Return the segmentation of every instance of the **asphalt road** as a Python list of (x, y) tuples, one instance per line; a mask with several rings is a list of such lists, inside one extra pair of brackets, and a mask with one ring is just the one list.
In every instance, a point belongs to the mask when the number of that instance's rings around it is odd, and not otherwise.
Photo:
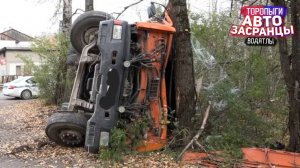
[[(30, 160), (24, 161), (24, 160), (17, 158), (13, 158), (6, 155), (0, 152), (0, 168), (4, 167), (7, 168), (17, 168), (30, 167), (34, 167), (31, 165), (37, 165), (39, 164), (32, 160)], [(1, 89), (0, 91), (0, 109), (3, 108), (5, 108), (5, 106), (10, 105), (17, 103), (18, 103), (23, 100), (15, 98), (6, 96), (3, 95)], [(0, 138), (0, 146), (2, 146), (4, 142), (3, 141), (3, 136), (5, 137), (9, 135), (9, 134), (13, 134), (14, 132), (8, 128), (5, 127), (3, 123), (7, 118), (4, 116), (0, 115)], [(35, 166), (38, 167), (42, 167), (40, 166)]]
[(0, 91), (0, 107), (4, 107), (3, 106), (19, 102), (20, 100), (21, 99), (17, 99), (12, 97), (4, 96), (2, 93), (2, 91)]

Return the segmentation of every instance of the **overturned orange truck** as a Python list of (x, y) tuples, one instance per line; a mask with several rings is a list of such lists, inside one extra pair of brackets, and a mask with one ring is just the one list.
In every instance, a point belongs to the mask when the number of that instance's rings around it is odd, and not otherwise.
[(173, 34), (176, 30), (172, 26), (172, 22), (166, 10), (162, 15), (157, 15), (151, 7), (149, 13), (149, 21), (130, 24), (126, 21), (113, 19), (110, 15), (99, 11), (89, 11), (79, 16), (75, 21), (72, 26), (70, 38), (72, 45), (81, 56), (79, 62), (71, 96), (67, 107), (51, 116), (46, 127), (46, 134), (52, 140), (61, 145), (68, 146), (80, 146), (84, 144), (87, 151), (93, 153), (97, 153), (100, 146), (109, 146), (111, 133), (112, 129), (118, 125), (121, 120), (124, 125), (144, 119), (148, 120), (147, 128), (140, 132), (143, 143), (135, 149), (139, 151), (150, 151), (163, 148), (166, 144), (168, 131), (168, 114), (171, 110), (170, 106), (171, 84), (166, 82), (166, 68), (169, 60)]

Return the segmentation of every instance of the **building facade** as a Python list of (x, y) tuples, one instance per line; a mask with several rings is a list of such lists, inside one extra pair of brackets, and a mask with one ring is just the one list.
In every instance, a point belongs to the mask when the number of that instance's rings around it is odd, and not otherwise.
[(10, 30), (0, 33), (0, 79), (2, 75), (3, 76), (24, 76), (31, 75), (32, 72), (30, 68), (25, 66), (27, 65), (24, 62), (21, 58), (27, 58), (33, 61), (34, 64), (39, 65), (41, 62), (39, 55), (33, 52), (32, 51), (31, 49), (33, 41), (33, 38), (25, 34), (13, 29), (10, 29)]

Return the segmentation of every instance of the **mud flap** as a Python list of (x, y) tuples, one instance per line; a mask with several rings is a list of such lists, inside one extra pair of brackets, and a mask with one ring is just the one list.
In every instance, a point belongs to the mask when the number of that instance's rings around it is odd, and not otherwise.
[[(123, 21), (115, 20), (109, 20), (100, 22), (99, 34), (98, 39), (98, 46), (100, 50), (101, 54), (101, 62), (100, 71), (101, 79), (98, 83), (99, 83), (99, 93), (97, 93), (96, 98), (94, 112), (91, 118), (88, 120), (87, 125), (85, 144), (86, 150), (90, 153), (97, 153), (100, 145), (107, 146), (109, 142), (109, 138), (111, 129), (117, 124), (118, 118), (118, 109), (121, 92), (123, 87), (124, 73), (125, 70), (123, 64), (124, 61), (129, 60), (130, 44), (130, 26), (127, 22)], [(96, 80), (98, 79), (94, 78)]]

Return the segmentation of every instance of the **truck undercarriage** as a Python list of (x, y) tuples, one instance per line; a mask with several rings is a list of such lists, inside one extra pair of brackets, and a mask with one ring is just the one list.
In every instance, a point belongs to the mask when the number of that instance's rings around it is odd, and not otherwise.
[(153, 19), (147, 22), (138, 22), (134, 24), (129, 24), (125, 21), (111, 19), (110, 15), (104, 15), (103, 12), (92, 11), (84, 13), (83, 16), (75, 21), (71, 33), (71, 41), (73, 46), (81, 55), (69, 103), (67, 109), (53, 115), (49, 120), (46, 129), (47, 136), (58, 144), (66, 146), (79, 146), (84, 145), (88, 152), (97, 153), (100, 146), (109, 146), (111, 130), (121, 124), (125, 127), (138, 120), (147, 120), (147, 128), (140, 132), (143, 138), (142, 143), (135, 149), (139, 151), (150, 151), (163, 148), (166, 144), (168, 131), (168, 114), (171, 110), (169, 101), (170, 97), (168, 93), (171, 87), (167, 87), (171, 82), (166, 83), (166, 69), (169, 59), (172, 41), (172, 37), (175, 30), (172, 26), (172, 22), (166, 12), (163, 19)]

